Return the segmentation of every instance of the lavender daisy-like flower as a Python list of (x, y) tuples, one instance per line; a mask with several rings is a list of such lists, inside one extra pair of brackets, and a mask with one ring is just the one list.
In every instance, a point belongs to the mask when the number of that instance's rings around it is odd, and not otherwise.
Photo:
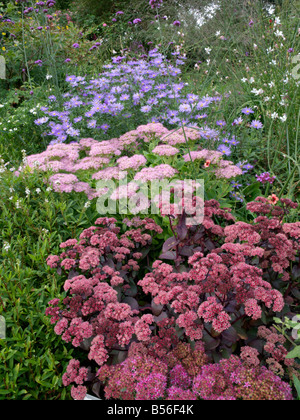
[(152, 111), (152, 107), (150, 105), (146, 105), (146, 106), (141, 107), (141, 112), (146, 113), (148, 113)]
[(234, 135), (231, 140), (230, 139), (228, 143), (231, 145), (236, 146), (240, 143), (236, 138)]
[(259, 121), (257, 120), (253, 120), (251, 124), (251, 127), (257, 129), (261, 129), (263, 128), (263, 124)]
[(182, 113), (191, 113), (192, 110), (190, 105), (188, 104), (181, 104), (179, 107), (179, 111)]
[(240, 116), (237, 120), (236, 118), (232, 124), (232, 126), (242, 125), (243, 122), (243, 118), (241, 117)]
[(248, 115), (252, 114), (255, 112), (250, 108), (247, 107), (243, 109), (242, 112), (243, 114)]
[(232, 187), (238, 189), (242, 187), (242, 184), (241, 184), (236, 181), (232, 181), (231, 183)]
[(42, 125), (48, 122), (49, 120), (49, 118), (47, 117), (43, 117), (41, 118), (40, 118), (36, 120), (35, 119), (35, 124), (38, 125)]
[(100, 128), (104, 131), (107, 132), (105, 131), (109, 131), (107, 130), (111, 127), (107, 124), (103, 124)]
[(72, 46), (73, 48), (78, 49), (80, 47), (78, 43), (74, 43)]
[(95, 120), (90, 120), (87, 125), (89, 129), (90, 128), (96, 128), (97, 121)]
[(219, 146), (217, 150), (223, 154), (224, 155), (229, 156), (231, 153), (231, 149), (227, 146), (224, 144), (223, 144)]
[(54, 102), (58, 99), (53, 95), (52, 95), (48, 97), (49, 102)]

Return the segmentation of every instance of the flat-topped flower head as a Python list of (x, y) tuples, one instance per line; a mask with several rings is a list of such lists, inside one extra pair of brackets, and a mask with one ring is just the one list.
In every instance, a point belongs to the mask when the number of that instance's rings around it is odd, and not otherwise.
[(155, 167), (147, 168), (142, 169), (139, 173), (136, 174), (134, 180), (138, 181), (142, 181), (146, 182), (147, 181), (160, 180), (173, 178), (176, 174), (177, 172), (178, 171), (171, 166), (166, 164), (162, 164)]
[(179, 152), (180, 151), (176, 148), (169, 145), (162, 145), (155, 147), (152, 152), (152, 153), (156, 154), (160, 156), (174, 156), (178, 154)]

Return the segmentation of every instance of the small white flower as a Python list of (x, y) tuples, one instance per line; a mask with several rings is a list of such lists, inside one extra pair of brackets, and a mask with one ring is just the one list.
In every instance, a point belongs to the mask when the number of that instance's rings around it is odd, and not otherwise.
[(8, 242), (4, 242), (3, 245), (4, 252), (5, 250), (7, 252), (11, 247), (9, 243)]
[(281, 117), (279, 117), (282, 122), (283, 122), (287, 121), (287, 115), (285, 114)]
[(258, 96), (264, 93), (263, 89), (258, 89), (260, 90), (256, 89), (254, 89), (250, 92), (253, 93), (257, 96)]
[(277, 112), (273, 112), (275, 113), (271, 114), (271, 118), (275, 120), (275, 118), (276, 120), (279, 116)]
[(279, 17), (276, 17), (275, 20), (275, 25), (280, 25), (281, 23), (281, 21)]
[(267, 10), (268, 14), (272, 16), (273, 14), (274, 16), (275, 10), (275, 6), (271, 5)]
[(276, 38), (277, 37), (280, 37), (284, 39), (285, 41), (285, 37), (282, 31), (277, 30), (275, 33)]

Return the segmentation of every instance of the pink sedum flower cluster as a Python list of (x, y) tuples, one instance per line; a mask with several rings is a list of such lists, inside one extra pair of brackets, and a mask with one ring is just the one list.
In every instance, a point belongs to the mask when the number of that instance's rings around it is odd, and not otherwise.
[[(284, 223), (284, 216), (298, 205), (283, 198), (275, 205), (260, 197), (247, 208), (258, 216), (250, 223), (237, 222), (229, 209), (223, 208), (214, 199), (205, 203), (203, 224), (199, 226), (186, 226), (184, 214), (171, 228), (174, 235), (164, 243), (161, 257), (153, 263), (151, 271), (142, 271), (140, 260), (152, 249), (151, 244), (163, 231), (152, 219), (131, 218), (123, 220), (128, 229), (122, 234), (114, 219), (100, 218), (80, 235), (79, 240), (71, 239), (61, 244), (62, 255), (50, 255), (47, 260), (48, 265), (63, 272), (67, 277), (64, 286), (67, 296), (62, 302), (58, 299), (51, 300), (47, 311), (56, 332), (63, 340), (87, 351), (87, 360), (100, 367), (99, 373), (92, 373), (75, 361), (71, 362), (64, 376), (64, 384), (73, 385), (72, 394), (76, 400), (84, 397), (86, 382), (99, 380), (103, 383), (106, 399), (199, 399), (292, 400), (291, 388), (279, 376), (285, 374), (284, 367), (294, 374), (297, 367), (294, 360), (288, 360), (285, 339), (264, 324), (269, 317), (295, 304), (293, 293), (295, 270), (290, 268), (299, 263), (299, 223)], [(247, 346), (242, 345), (250, 326), (257, 326), (259, 347), (253, 348), (247, 337)], [(212, 364), (213, 359), (225, 348), (230, 359)], [(285, 285), (285, 296), (279, 290), (278, 284)], [(271, 356), (265, 359), (260, 349)], [(239, 356), (232, 354), (241, 347)], [(260, 365), (264, 361), (269, 369)]]
[[(229, 161), (223, 160), (223, 154), (217, 151), (199, 150), (197, 143), (201, 137), (198, 129), (187, 128), (176, 131), (170, 131), (159, 123), (149, 123), (127, 133), (118, 138), (114, 138), (107, 141), (98, 141), (91, 138), (80, 139), (79, 143), (49, 145), (45, 152), (26, 157), (26, 166), (44, 172), (53, 172), (48, 181), (56, 192), (64, 193), (79, 192), (85, 193), (89, 200), (105, 195), (108, 191), (105, 187), (96, 192), (95, 185), (98, 180), (122, 180), (129, 176), (129, 181), (136, 180), (144, 183), (156, 180), (172, 179), (178, 175), (176, 155), (178, 157), (180, 150), (173, 145), (187, 146), (187, 141), (192, 149), (197, 149), (182, 158), (188, 164), (192, 160), (203, 160), (203, 165), (208, 159), (211, 163), (210, 167), (216, 178), (230, 179), (242, 174), (242, 170)], [(146, 155), (136, 153), (136, 149), (145, 150), (149, 149), (149, 142), (154, 144), (152, 152), (161, 158), (162, 164), (155, 164), (147, 160)], [(165, 159), (173, 157), (172, 165), (165, 163)], [(25, 167), (20, 167), (16, 174), (17, 176)]]
[[(248, 347), (242, 348), (241, 357), (232, 356), (227, 360), (222, 360), (218, 363), (209, 364), (203, 353), (203, 349), (192, 350), (191, 346), (187, 344), (180, 344), (162, 360), (156, 356), (150, 356), (145, 348), (143, 353), (137, 354), (134, 350), (122, 364), (101, 367), (98, 373), (98, 377), (104, 384), (105, 399), (128, 400), (261, 400), (293, 400), (291, 387), (272, 372), (264, 367), (260, 367), (257, 358), (255, 349)], [(197, 369), (190, 369), (193, 360), (198, 360), (202, 352), (202, 362), (197, 365)]]

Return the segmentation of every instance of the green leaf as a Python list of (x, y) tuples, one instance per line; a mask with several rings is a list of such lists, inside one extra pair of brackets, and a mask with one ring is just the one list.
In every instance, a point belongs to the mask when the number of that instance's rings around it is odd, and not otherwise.
[(286, 358), (291, 359), (300, 358), (300, 346), (296, 346), (291, 352), (289, 352), (287, 356), (286, 357)]
[(294, 385), (296, 389), (298, 395), (298, 399), (300, 399), (300, 380), (294, 375), (293, 374)]

